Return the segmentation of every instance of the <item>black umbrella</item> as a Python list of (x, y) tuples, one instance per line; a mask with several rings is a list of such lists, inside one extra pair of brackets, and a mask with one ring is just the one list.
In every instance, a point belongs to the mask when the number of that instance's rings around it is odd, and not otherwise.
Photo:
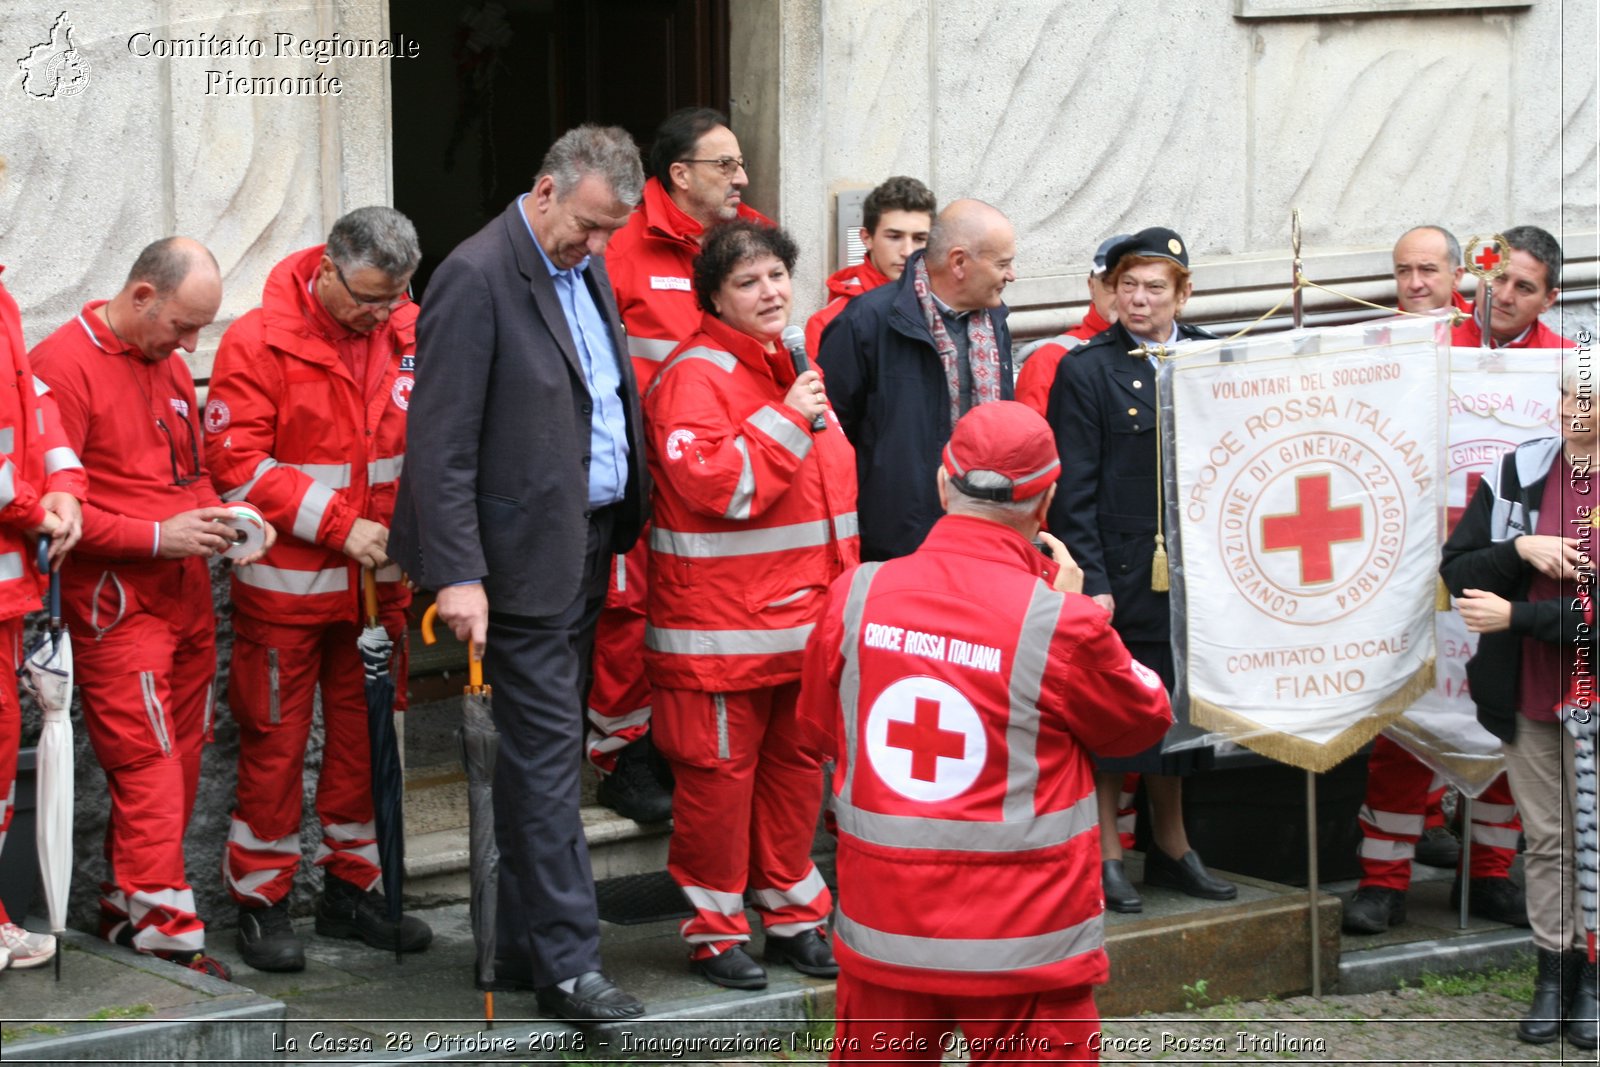
[[(469, 643), (469, 683), (463, 690), (462, 724), (456, 732), (468, 781), (470, 878), (471, 884), (470, 915), (476, 949), (476, 983), (484, 989), (486, 1022), (492, 1027), (495, 966), (498, 865), (499, 855), (494, 829), (493, 782), (499, 741), (491, 710), (491, 688), (482, 682), (482, 662), (476, 646)], [(431, 605), (422, 618), (422, 635), (426, 644), (435, 643), (434, 624), (438, 609)]]
[[(402, 886), (404, 871), (403, 795), (404, 781), (394, 723), (395, 682), (390, 668), (394, 644), (379, 620), (375, 573), (370, 569), (362, 569), (367, 622), (357, 642), (363, 663), (364, 685), (367, 704), (371, 778), (377, 845), (388, 919), (397, 930), (402, 916)], [(397, 964), (403, 956), (397, 936), (395, 950)]]

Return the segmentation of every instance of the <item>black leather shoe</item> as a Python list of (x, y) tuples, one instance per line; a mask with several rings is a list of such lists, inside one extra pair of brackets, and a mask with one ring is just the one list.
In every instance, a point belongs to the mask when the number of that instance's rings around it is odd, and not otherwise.
[(784, 937), (768, 934), (765, 941), (764, 958), (768, 963), (787, 963), (803, 974), (819, 977), (837, 977), (839, 968), (826, 938), (815, 928), (790, 937)]
[(620, 750), (614, 771), (601, 780), (596, 795), (598, 802), (625, 817), (640, 823), (659, 823), (671, 818), (672, 796), (661, 784), (651, 768), (649, 740), (640, 739)]
[[(1469, 911), (1470, 915), (1521, 927), (1529, 927), (1524, 891), (1506, 877), (1474, 878), (1470, 880)], [(1453, 909), (1460, 909), (1461, 882), (1458, 876), (1452, 888), (1449, 905)]]
[(1453, 870), (1458, 866), (1461, 850), (1460, 842), (1445, 825), (1426, 828), (1414, 847), (1414, 862), (1439, 869)]
[(305, 969), (304, 946), (293, 930), (288, 914), (287, 900), (282, 900), (268, 907), (239, 907), (236, 945), (245, 963), (256, 970), (267, 972), (296, 972)]
[(1556, 952), (1540, 948), (1536, 951), (1537, 965), (1532, 1002), (1528, 1014), (1518, 1023), (1517, 1038), (1525, 1043), (1544, 1044), (1554, 1042), (1559, 1038), (1568, 1000), (1572, 996), (1577, 979), (1577, 954)]
[(1237, 896), (1237, 886), (1213, 875), (1207, 870), (1197, 852), (1191, 849), (1179, 860), (1170, 859), (1158, 846), (1154, 846), (1145, 854), (1144, 883), (1148, 886), (1172, 888), (1192, 897), (1215, 900), (1231, 900)]
[(605, 1022), (635, 1018), (644, 1015), (644, 1006), (637, 998), (625, 992), (600, 971), (591, 971), (577, 976), (573, 990), (568, 994), (555, 985), (536, 989), (536, 998), (539, 1009), (545, 1014), (575, 1022)]
[(734, 989), (764, 989), (767, 984), (767, 972), (747, 954), (741, 946), (735, 945), (718, 954), (705, 959), (689, 961), (691, 969), (715, 984)]
[(1106, 907), (1114, 912), (1130, 914), (1142, 912), (1142, 899), (1127, 877), (1122, 860), (1103, 860), (1102, 865), (1102, 881)]
[(1597, 1019), (1600, 1015), (1600, 990), (1597, 986), (1597, 963), (1588, 961), (1583, 952), (1566, 952), (1563, 957), (1576, 962), (1578, 975), (1576, 989), (1568, 1006), (1566, 1035), (1569, 1042), (1578, 1047), (1591, 1050), (1597, 1047)]
[(1343, 908), (1342, 932), (1353, 934), (1371, 934), (1382, 933), (1392, 926), (1406, 921), (1406, 906), (1405, 893), (1396, 889), (1374, 886), (1361, 886)]
[(323, 892), (317, 900), (314, 928), (319, 935), (338, 938), (358, 939), (373, 947), (391, 951), (414, 952), (424, 950), (432, 941), (432, 929), (418, 917), (402, 913), (399, 922), (390, 922), (384, 897), (379, 891), (364, 891), (355, 885), (330, 874), (325, 876)]

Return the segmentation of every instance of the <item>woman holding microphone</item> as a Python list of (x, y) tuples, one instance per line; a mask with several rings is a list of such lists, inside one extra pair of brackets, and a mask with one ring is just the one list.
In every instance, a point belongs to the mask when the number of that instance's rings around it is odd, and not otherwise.
[(748, 990), (766, 986), (766, 972), (742, 947), (751, 937), (743, 900), (748, 886), (765, 930), (764, 958), (819, 977), (838, 973), (824, 930), (833, 899), (809, 855), (822, 789), (821, 765), (802, 751), (795, 713), (803, 650), (832, 580), (859, 560), (854, 452), (829, 409), (818, 373), (800, 368), (780, 340), (789, 323), (796, 244), (783, 230), (738, 220), (710, 232), (695, 263), (694, 286), (703, 314), (699, 329), (669, 356), (645, 398), (649, 466), (654, 480), (646, 665), (654, 688), (654, 736), (675, 775), (674, 826), (667, 867), (695, 910), (681, 930), (691, 947), (691, 968), (715, 984)]

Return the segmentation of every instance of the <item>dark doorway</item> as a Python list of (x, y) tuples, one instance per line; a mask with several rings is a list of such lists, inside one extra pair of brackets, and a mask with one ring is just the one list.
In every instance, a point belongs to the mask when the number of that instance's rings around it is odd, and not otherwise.
[(395, 205), (416, 222), (425, 255), (415, 280), (419, 295), (436, 264), (528, 187), (547, 146), (564, 130), (584, 122), (626, 127), (646, 154), (655, 127), (670, 111), (692, 104), (728, 108), (728, 0), (390, 0), (391, 32), (419, 42), (418, 58), (392, 64)]

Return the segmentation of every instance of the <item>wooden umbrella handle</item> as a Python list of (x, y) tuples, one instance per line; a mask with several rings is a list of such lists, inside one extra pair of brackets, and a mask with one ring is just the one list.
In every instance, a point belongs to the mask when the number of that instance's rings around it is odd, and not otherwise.
[(379, 626), (378, 596), (377, 585), (374, 569), (362, 567), (364, 600), (368, 626)]

